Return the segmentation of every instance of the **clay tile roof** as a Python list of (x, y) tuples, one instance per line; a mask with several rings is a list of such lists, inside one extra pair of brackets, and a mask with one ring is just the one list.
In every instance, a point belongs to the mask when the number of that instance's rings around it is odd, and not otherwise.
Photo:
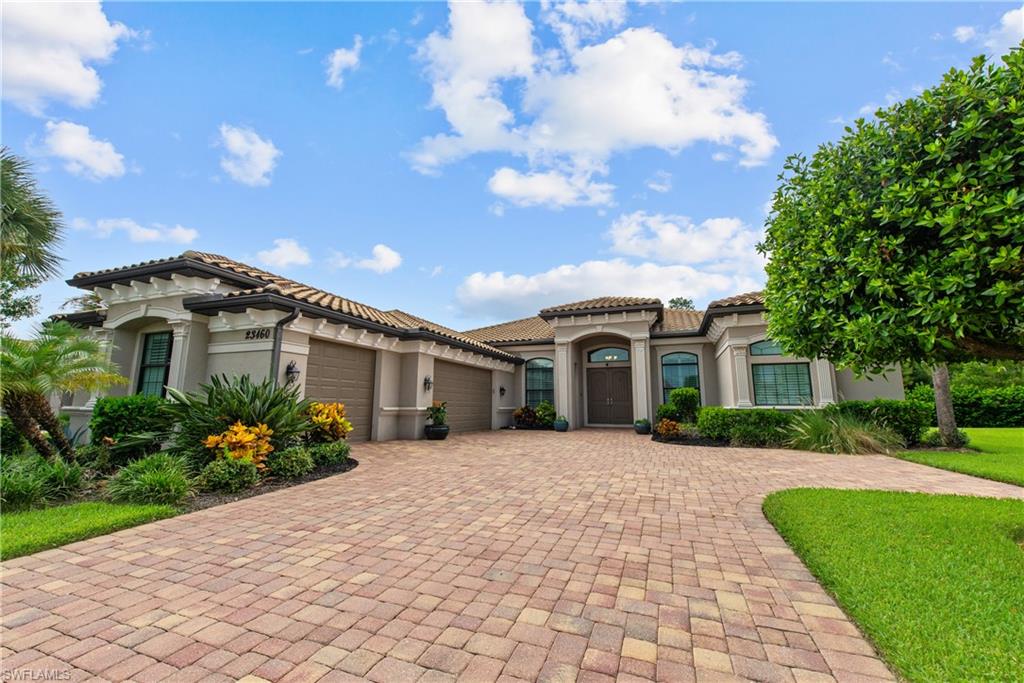
[(753, 291), (712, 301), (708, 307), (708, 309), (747, 305), (764, 305), (764, 299), (763, 292), (759, 291)]
[(438, 335), (462, 342), (474, 347), (493, 352), (498, 350), (489, 345), (485, 341), (447, 327), (397, 309), (386, 312), (400, 324), (404, 327), (422, 329)]
[(507, 322), (470, 330), (462, 333), (490, 344), (547, 340), (554, 339), (554, 330), (545, 320), (537, 316)]
[(541, 316), (552, 316), (561, 313), (571, 313), (592, 310), (601, 310), (640, 307), (659, 307), (663, 305), (660, 299), (651, 297), (599, 297), (545, 308), (540, 311)]
[(682, 310), (667, 308), (663, 311), (662, 319), (657, 330), (667, 332), (697, 330), (700, 326), (704, 315), (703, 311)]

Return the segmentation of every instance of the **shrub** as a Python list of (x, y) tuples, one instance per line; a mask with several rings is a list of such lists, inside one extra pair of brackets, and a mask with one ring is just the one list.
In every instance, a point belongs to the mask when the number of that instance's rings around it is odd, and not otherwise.
[[(529, 429), (534, 428), (549, 427), (553, 424), (554, 410), (552, 406), (551, 413), (552, 421), (546, 425), (541, 422), (539, 414), (540, 404), (536, 409), (529, 406), (523, 406), (516, 409), (513, 413), (513, 419), (516, 427)], [(542, 402), (542, 405), (548, 402)]]
[(50, 461), (40, 458), (36, 468), (43, 485), (45, 499), (51, 500), (65, 500), (72, 497), (81, 490), (83, 482), (83, 468), (75, 462), (68, 462), (57, 456), (54, 460)]
[[(988, 388), (978, 388), (970, 386), (955, 387), (950, 390), (956, 419), (959, 426), (968, 427), (1019, 427), (1024, 425), (1024, 385)], [(919, 385), (907, 392), (907, 399), (925, 404), (930, 412), (928, 425), (935, 426), (934, 394), (931, 386)]]
[(665, 418), (660, 420), (655, 427), (654, 431), (659, 440), (673, 440), (691, 438), (695, 438), (699, 436), (695, 427), (691, 424), (676, 421)]
[(8, 457), (3, 458), (0, 468), (0, 506), (6, 510), (24, 509), (38, 505), (45, 501), (46, 493), (44, 478), (40, 474), (38, 466), (39, 456), (23, 457)]
[(545, 400), (539, 403), (535, 410), (537, 425), (545, 427), (549, 427), (553, 425), (556, 415), (554, 405)]
[(931, 411), (919, 402), (887, 399), (876, 399), (869, 401), (844, 401), (824, 409), (828, 412), (837, 412), (877, 426), (898, 434), (906, 445), (911, 446), (917, 444), (930, 422)]
[(106, 472), (112, 470), (115, 466), (112, 456), (110, 447), (104, 444), (91, 444), (80, 447), (76, 449), (76, 461), (91, 470), (98, 472)]
[(169, 388), (168, 393), (171, 399), (164, 409), (174, 425), (174, 431), (170, 436), (172, 450), (189, 458), (198, 471), (217, 455), (203, 445), (208, 436), (222, 434), (237, 422), (246, 425), (266, 425), (272, 432), (270, 443), (275, 450), (282, 450), (292, 445), (312, 428), (307, 412), (310, 401), (297, 399), (298, 386), (276, 385), (270, 377), (256, 384), (248, 375), (238, 377), (216, 376), (196, 392), (185, 393)]
[(427, 408), (427, 416), (433, 426), (441, 426), (446, 425), (447, 415), (446, 402), (434, 400), (431, 406)]
[(335, 441), (316, 444), (309, 447), (308, 450), (312, 458), (315, 465), (319, 467), (340, 465), (348, 459), (351, 449), (350, 444), (346, 441)]
[(269, 454), (266, 463), (267, 470), (271, 475), (284, 479), (292, 479), (300, 477), (312, 471), (315, 467), (314, 462), (309, 450), (303, 447), (293, 447), (279, 451), (275, 451)]
[(312, 402), (309, 406), (307, 413), (314, 427), (308, 434), (312, 442), (327, 442), (345, 439), (354, 427), (346, 415), (344, 403), (332, 403)]
[(266, 458), (274, 449), (270, 441), (273, 431), (264, 424), (259, 424), (250, 427), (238, 422), (220, 434), (209, 435), (204, 441), (204, 446), (214, 451), (218, 457), (226, 459), (249, 461), (259, 470), (263, 469)]
[(107, 493), (113, 502), (178, 505), (192, 493), (192, 483), (188, 475), (186, 463), (180, 458), (164, 451), (133, 461), (121, 469), (108, 480)]
[(0, 451), (5, 456), (17, 456), (24, 452), (27, 442), (10, 419), (6, 416), (0, 416)]
[[(937, 429), (932, 428), (925, 432), (920, 441), (920, 445), (933, 448), (938, 447), (945, 447), (940, 434)], [(963, 429), (957, 429), (957, 434), (959, 443), (959, 447), (963, 447), (969, 444), (969, 436)]]
[(784, 444), (786, 431), (793, 418), (793, 413), (772, 409), (730, 409), (714, 406), (699, 409), (697, 421), (697, 428), (700, 434), (709, 439), (734, 442), (735, 430), (735, 445), (766, 447), (774, 447)]
[(221, 457), (209, 462), (201, 473), (197, 480), (198, 485), (205, 490), (219, 491), (234, 493), (253, 487), (259, 482), (260, 473), (255, 463), (249, 460)]
[(901, 437), (894, 432), (848, 413), (823, 410), (812, 410), (803, 412), (795, 416), (790, 427), (790, 437), (787, 444), (792, 448), (834, 454), (851, 454), (888, 453), (902, 445)]
[(700, 395), (698, 389), (690, 387), (681, 387), (672, 390), (669, 395), (669, 402), (658, 406), (656, 416), (658, 420), (667, 419), (674, 421), (691, 423), (695, 421), (700, 404)]
[[(158, 396), (137, 394), (121, 397), (104, 397), (97, 400), (89, 425), (93, 445), (115, 443), (129, 435), (163, 431), (167, 425), (167, 417), (163, 409), (166, 403), (165, 399)], [(118, 449), (113, 455), (117, 464), (123, 464), (153, 452), (159, 448), (159, 444), (154, 442), (129, 445)]]

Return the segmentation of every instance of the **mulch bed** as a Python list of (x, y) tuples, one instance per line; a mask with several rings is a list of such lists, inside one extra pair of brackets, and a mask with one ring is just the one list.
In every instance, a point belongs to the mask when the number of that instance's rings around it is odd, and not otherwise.
[(227, 493), (214, 491), (200, 492), (193, 496), (182, 506), (184, 512), (192, 512), (260, 495), (325, 478), (346, 472), (355, 468), (360, 463), (356, 460), (350, 457), (345, 462), (338, 465), (320, 467), (301, 477), (293, 479), (278, 479), (270, 478), (262, 481), (255, 487), (235, 493)]
[(717, 440), (704, 437), (688, 437), (673, 439), (665, 439), (653, 434), (650, 440), (660, 443), (691, 446), (718, 447), (729, 447), (729, 443), (726, 441)]

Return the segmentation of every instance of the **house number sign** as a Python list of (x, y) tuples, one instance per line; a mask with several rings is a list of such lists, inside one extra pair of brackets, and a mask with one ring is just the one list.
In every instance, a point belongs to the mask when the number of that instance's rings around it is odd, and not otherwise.
[(271, 332), (269, 328), (253, 328), (245, 331), (244, 340), (260, 340), (269, 339), (271, 336)]

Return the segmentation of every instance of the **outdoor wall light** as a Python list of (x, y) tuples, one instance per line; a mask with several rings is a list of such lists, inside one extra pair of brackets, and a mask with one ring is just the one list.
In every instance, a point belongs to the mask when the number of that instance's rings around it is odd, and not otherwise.
[(286, 384), (291, 385), (297, 381), (301, 373), (297, 365), (296, 361), (292, 360), (288, 364), (285, 371)]
[(500, 386), (499, 389), (499, 395), (503, 397), (506, 393), (506, 389), (504, 386)]
[(430, 375), (426, 375), (423, 381), (424, 391), (430, 391), (433, 385), (432, 379)]

